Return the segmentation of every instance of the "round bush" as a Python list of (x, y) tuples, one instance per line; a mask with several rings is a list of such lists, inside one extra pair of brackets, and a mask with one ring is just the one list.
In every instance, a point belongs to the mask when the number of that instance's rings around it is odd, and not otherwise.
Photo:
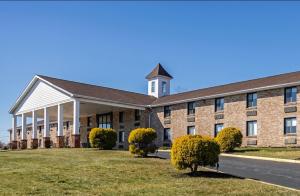
[(236, 147), (240, 147), (242, 143), (242, 136), (243, 138), (241, 131), (238, 129), (233, 127), (229, 127), (221, 130), (218, 134), (216, 138), (216, 140), (220, 146), (222, 152), (232, 152)]
[(153, 153), (155, 152), (157, 148), (155, 144), (154, 145), (154, 141), (157, 137), (156, 131), (154, 129), (150, 128), (138, 128), (131, 131), (128, 139), (129, 145), (129, 151), (133, 154), (135, 154), (142, 157), (146, 157), (148, 154), (149, 153)]
[(210, 137), (197, 135), (185, 135), (187, 136), (182, 136), (176, 139), (175, 140), (171, 149), (171, 162), (177, 169), (182, 170), (190, 167), (191, 172), (194, 173), (197, 171), (198, 166), (215, 166), (219, 160), (220, 148), (216, 141)]
[(117, 132), (112, 129), (94, 128), (93, 128), (90, 133), (89, 135), (89, 139), (91, 146), (91, 147), (96, 148), (107, 150), (109, 150), (113, 148), (116, 144), (117, 138)]

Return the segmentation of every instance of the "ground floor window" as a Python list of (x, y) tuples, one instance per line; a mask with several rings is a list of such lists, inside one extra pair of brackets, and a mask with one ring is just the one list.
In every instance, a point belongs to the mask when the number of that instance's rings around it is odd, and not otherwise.
[(220, 124), (215, 124), (215, 135), (216, 137), (218, 133), (224, 128), (224, 124), (222, 123), (218, 123)]
[(169, 128), (165, 128), (164, 131), (164, 141), (171, 141), (171, 129)]
[(257, 136), (257, 121), (248, 121), (247, 124), (247, 136)]
[(284, 133), (287, 134), (295, 134), (296, 132), (296, 128), (297, 122), (295, 117), (291, 118), (285, 118), (284, 121)]
[(109, 114), (104, 114), (98, 115), (98, 127), (101, 128), (112, 128), (112, 113), (107, 113)]
[(119, 143), (123, 143), (125, 140), (125, 131), (119, 131)]
[(187, 134), (190, 135), (195, 135), (195, 126), (188, 126), (187, 129)]

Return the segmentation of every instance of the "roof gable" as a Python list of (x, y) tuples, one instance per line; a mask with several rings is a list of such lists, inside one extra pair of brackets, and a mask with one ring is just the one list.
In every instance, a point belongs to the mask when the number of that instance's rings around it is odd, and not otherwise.
[(36, 76), (34, 78), (27, 87), (22, 94), (18, 99), (16, 103), (10, 111), (10, 113), (25, 113), (31, 111), (35, 109), (41, 108), (65, 101), (70, 100), (71, 96), (71, 94), (52, 85)]

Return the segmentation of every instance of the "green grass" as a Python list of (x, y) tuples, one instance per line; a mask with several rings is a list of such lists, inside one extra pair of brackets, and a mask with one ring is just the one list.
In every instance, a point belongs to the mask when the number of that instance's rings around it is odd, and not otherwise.
[(187, 171), (177, 171), (170, 165), (170, 161), (156, 158), (135, 158), (126, 151), (101, 151), (93, 149), (50, 149), (48, 150), (35, 150), (13, 151), (0, 152), (0, 195), (26, 195), (30, 194), (51, 195), (61, 195), (65, 194), (74, 195), (263, 195), (295, 195), (300, 193), (253, 181), (237, 178), (214, 172), (204, 171), (196, 177), (187, 176)]
[(239, 148), (235, 149), (234, 155), (235, 154), (251, 156), (258, 156), (265, 157), (278, 158), (287, 159), (300, 160), (300, 148), (261, 148), (249, 147), (245, 147), (243, 148)]

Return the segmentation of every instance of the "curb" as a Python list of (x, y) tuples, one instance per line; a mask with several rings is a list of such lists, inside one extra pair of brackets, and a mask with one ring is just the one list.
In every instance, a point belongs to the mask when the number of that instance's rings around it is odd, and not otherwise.
[[(300, 164), (300, 160), (293, 160), (287, 159), (275, 158), (265, 157), (255, 156), (239, 155), (223, 153), (221, 153), (220, 156), (229, 157), (243, 158), (252, 159), (260, 160), (273, 161), (277, 162), (292, 163)], [(170, 152), (170, 150), (158, 150), (158, 152)]]
[(287, 159), (275, 158), (264, 157), (254, 156), (238, 155), (231, 154), (221, 153), (220, 155), (225, 157), (229, 157), (244, 158), (251, 159), (262, 160), (273, 161), (278, 162), (293, 163), (300, 164), (300, 160), (291, 160)]

